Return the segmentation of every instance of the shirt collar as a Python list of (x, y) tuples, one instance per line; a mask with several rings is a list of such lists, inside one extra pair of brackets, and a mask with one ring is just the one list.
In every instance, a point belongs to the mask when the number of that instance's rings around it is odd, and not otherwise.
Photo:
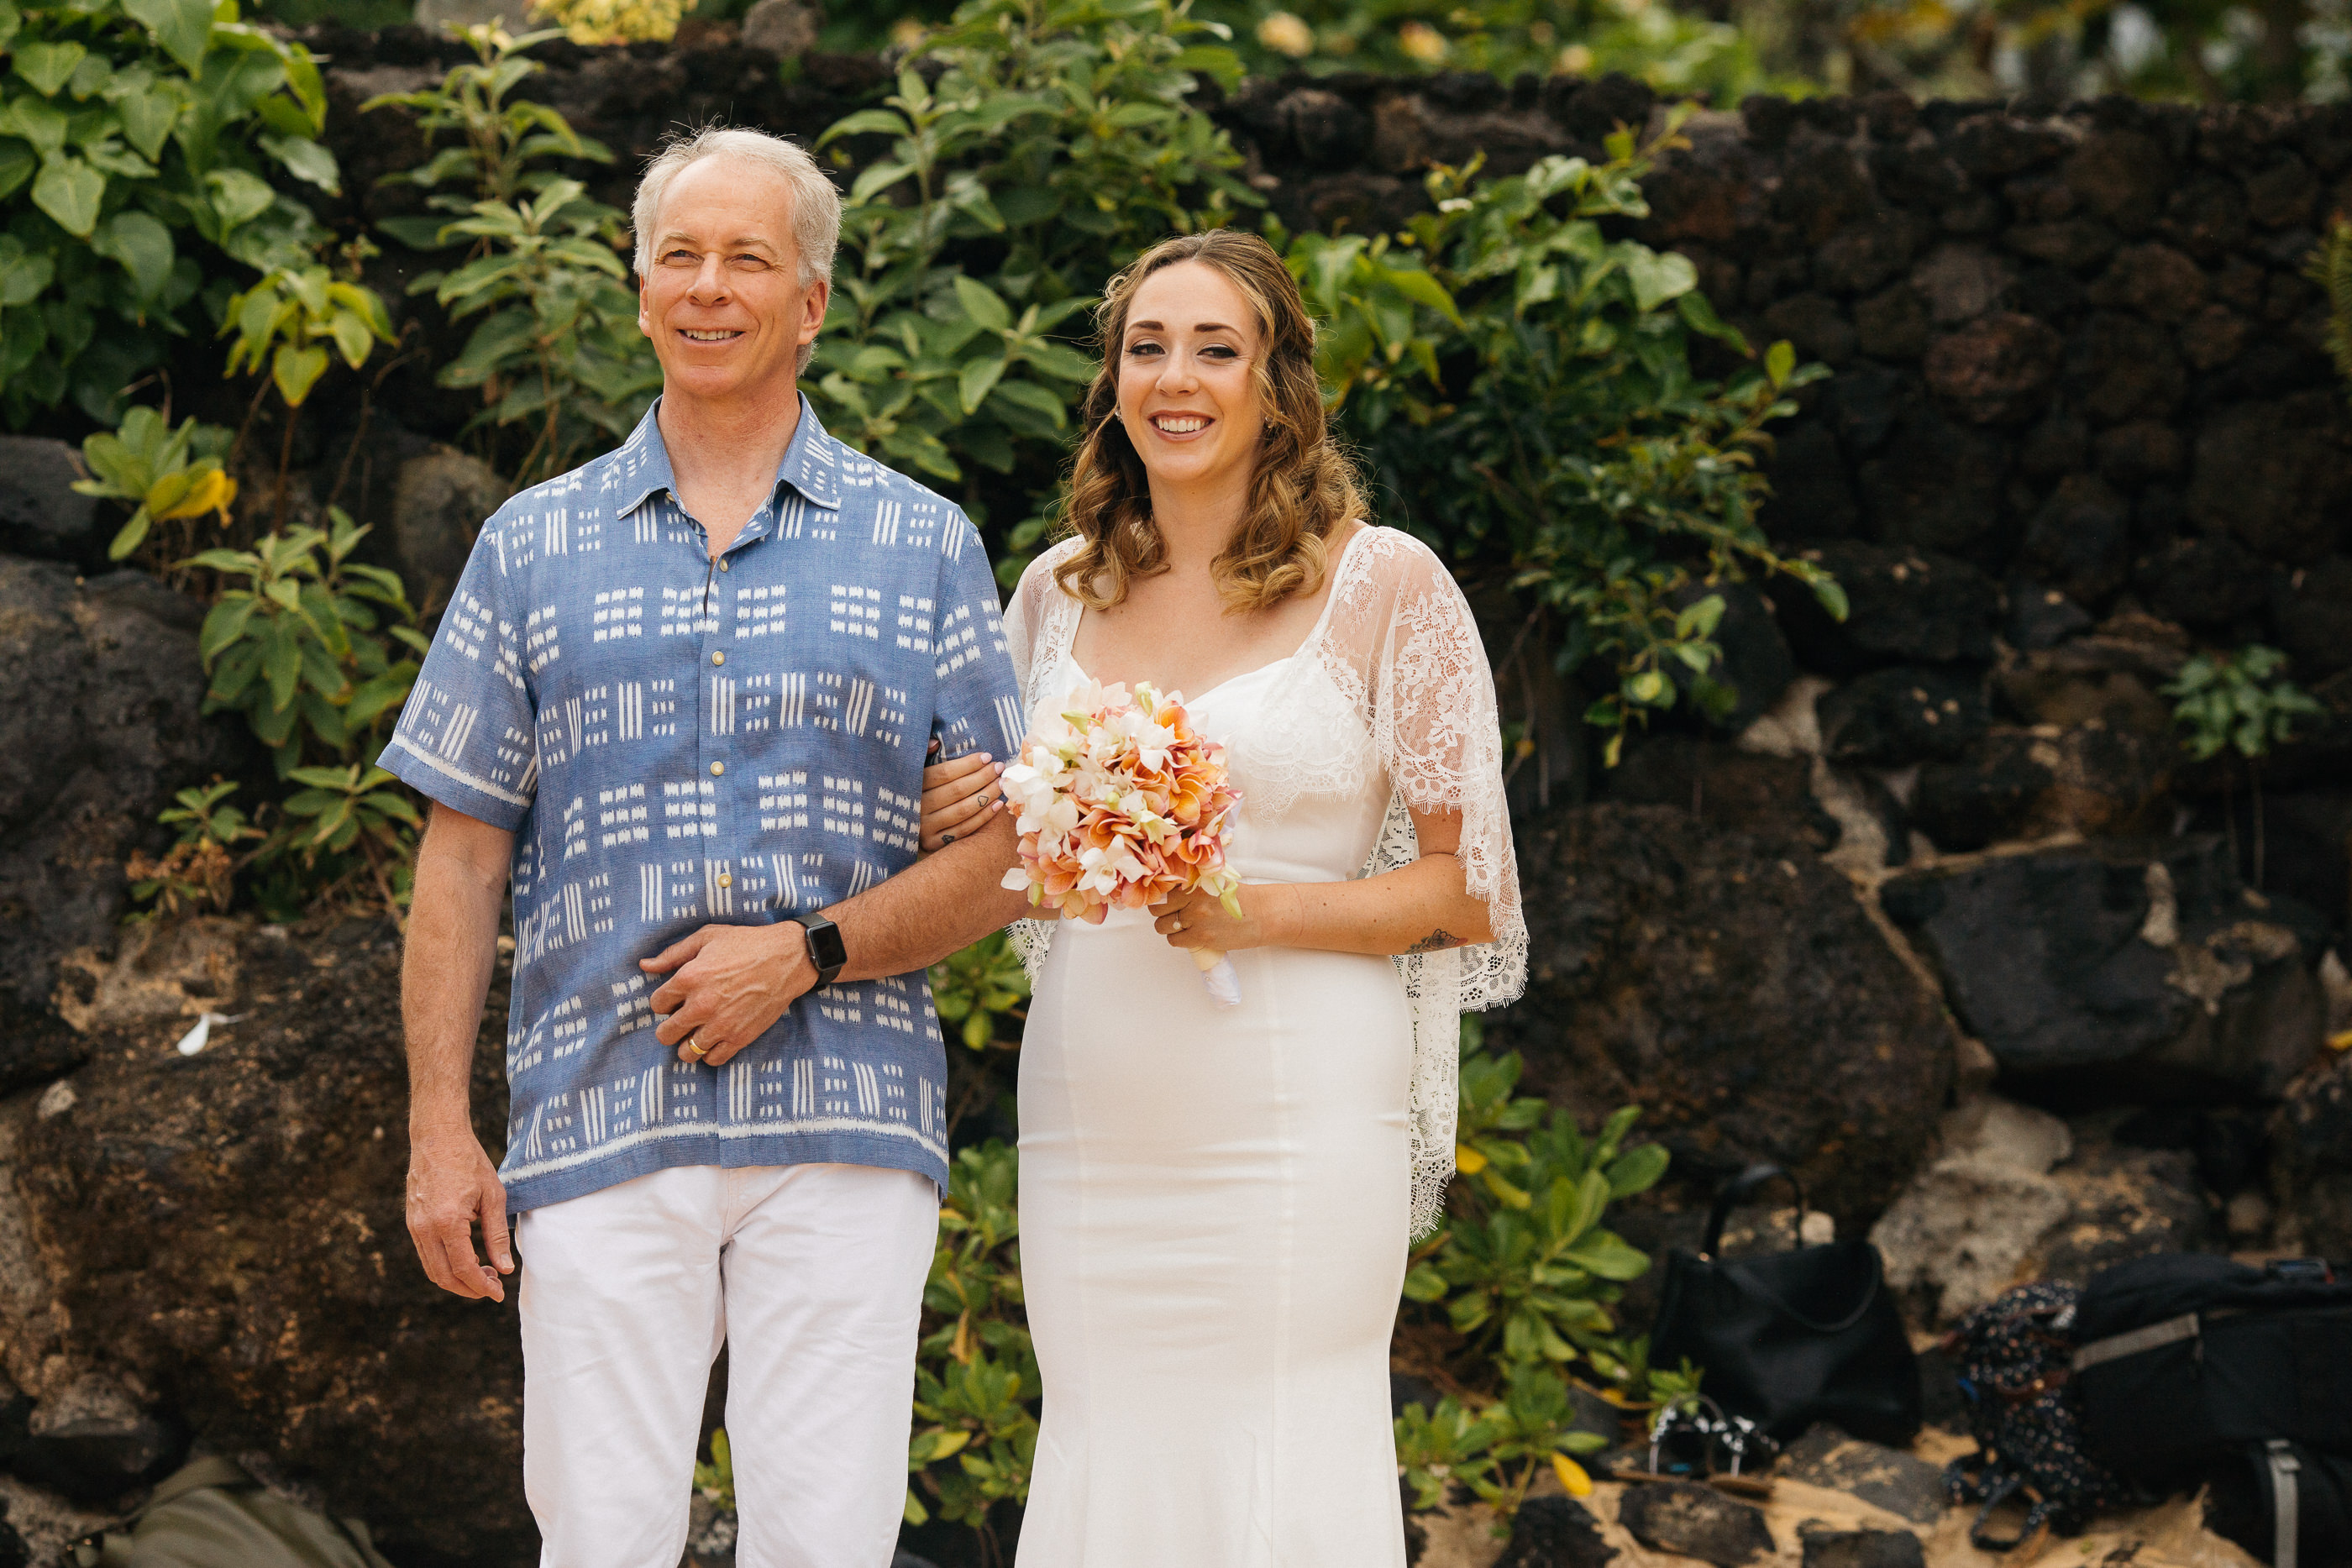
[[(830, 510), (839, 510), (842, 445), (824, 428), (805, 393), (800, 395), (800, 419), (793, 438), (777, 467), (777, 482), (788, 486), (811, 504)], [(657, 421), (660, 400), (657, 396), (623, 445), (613, 455), (622, 475), (620, 516), (627, 516), (657, 493), (675, 496), (675, 475)]]

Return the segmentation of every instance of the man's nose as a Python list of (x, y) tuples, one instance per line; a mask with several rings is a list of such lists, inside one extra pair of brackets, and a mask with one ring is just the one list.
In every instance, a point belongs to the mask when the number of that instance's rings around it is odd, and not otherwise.
[(715, 253), (703, 257), (689, 291), (689, 296), (697, 304), (712, 304), (721, 302), (727, 295), (727, 279), (720, 259)]

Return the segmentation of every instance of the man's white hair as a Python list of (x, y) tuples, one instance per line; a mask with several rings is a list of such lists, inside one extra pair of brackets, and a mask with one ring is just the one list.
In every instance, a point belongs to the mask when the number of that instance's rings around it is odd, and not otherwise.
[[(709, 157), (730, 157), (772, 169), (784, 179), (792, 194), (792, 230), (798, 255), (798, 282), (803, 289), (821, 277), (830, 280), (841, 225), (841, 200), (836, 187), (804, 149), (791, 141), (750, 129), (711, 126), (670, 138), (646, 164), (635, 196), (632, 213), (635, 270), (641, 278), (648, 276), (661, 204), (671, 183), (687, 168)], [(814, 342), (802, 347), (799, 368), (804, 371), (815, 350)]]

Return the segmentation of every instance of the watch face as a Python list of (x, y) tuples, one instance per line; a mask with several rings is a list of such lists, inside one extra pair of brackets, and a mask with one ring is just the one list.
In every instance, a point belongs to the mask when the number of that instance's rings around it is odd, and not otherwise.
[(806, 926), (808, 946), (813, 961), (818, 968), (824, 970), (837, 969), (845, 963), (845, 945), (836, 925), (820, 918), (817, 923)]

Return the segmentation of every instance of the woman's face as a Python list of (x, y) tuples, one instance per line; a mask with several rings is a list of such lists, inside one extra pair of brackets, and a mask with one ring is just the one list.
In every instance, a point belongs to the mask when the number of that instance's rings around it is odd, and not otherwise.
[(1264, 422), (1254, 371), (1263, 350), (1263, 337), (1249, 300), (1222, 272), (1203, 263), (1188, 261), (1163, 267), (1140, 283), (1130, 302), (1119, 352), (1118, 399), (1119, 418), (1154, 485), (1184, 490), (1248, 480), (1260, 445)]

